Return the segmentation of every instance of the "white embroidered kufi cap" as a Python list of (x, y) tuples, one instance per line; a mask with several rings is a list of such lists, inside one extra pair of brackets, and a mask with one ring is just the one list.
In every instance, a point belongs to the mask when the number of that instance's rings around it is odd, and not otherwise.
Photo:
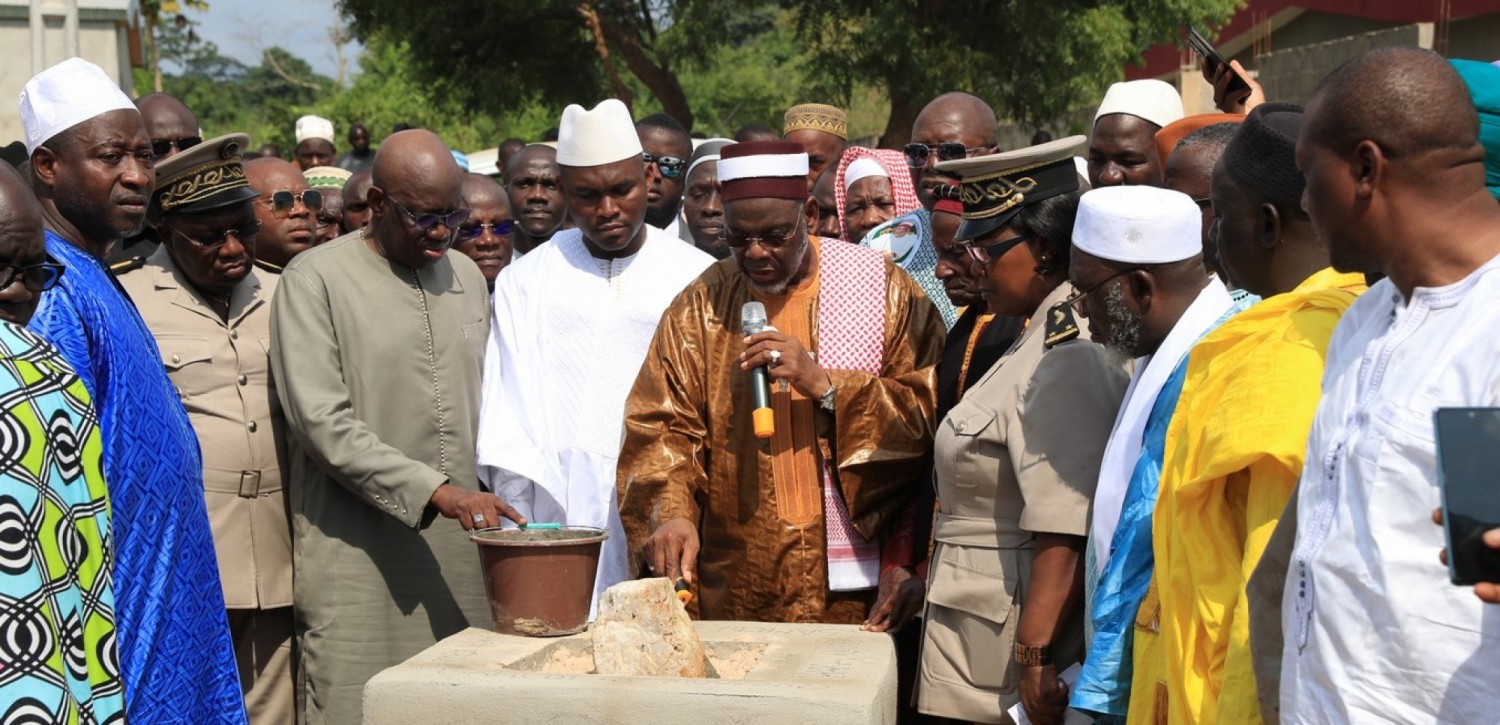
[(60, 133), (105, 113), (120, 110), (136, 110), (135, 105), (109, 76), (97, 65), (76, 57), (64, 61), (36, 75), (26, 83), (20, 95), (20, 113), (28, 156), (44, 143)]
[(629, 111), (623, 103), (616, 99), (607, 99), (591, 110), (585, 110), (582, 106), (575, 104), (566, 107), (561, 117), (556, 161), (559, 165), (575, 167), (591, 167), (614, 163), (636, 156), (641, 156), (644, 151)]
[(1095, 124), (1103, 116), (1113, 114), (1125, 114), (1139, 117), (1160, 127), (1164, 127), (1184, 117), (1184, 106), (1179, 92), (1172, 85), (1159, 80), (1147, 79), (1114, 83), (1109, 88), (1094, 118)]
[(333, 145), (335, 134), (333, 123), (328, 119), (313, 115), (305, 115), (297, 119), (295, 126), (295, 133), (296, 143), (301, 144), (304, 140), (315, 139), (325, 140)]
[(1189, 196), (1180, 192), (1147, 186), (1119, 186), (1095, 189), (1082, 194), (1073, 233), (1073, 245), (1078, 250), (1103, 260), (1131, 264), (1157, 264), (1177, 262), (1202, 254), (1202, 211)]

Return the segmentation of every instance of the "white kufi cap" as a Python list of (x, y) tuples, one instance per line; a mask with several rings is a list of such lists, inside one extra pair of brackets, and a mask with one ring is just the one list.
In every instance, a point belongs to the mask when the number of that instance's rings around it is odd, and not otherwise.
[(861, 157), (850, 163), (845, 172), (845, 189), (852, 187), (855, 182), (868, 177), (880, 177), (889, 178), (889, 174), (885, 167), (872, 156)]
[(1180, 192), (1147, 186), (1118, 186), (1095, 189), (1082, 194), (1073, 233), (1073, 244), (1076, 249), (1103, 260), (1131, 264), (1160, 264), (1182, 261), (1202, 254), (1202, 211), (1190, 197)]
[(636, 156), (641, 156), (644, 151), (629, 111), (623, 103), (616, 99), (607, 99), (591, 110), (585, 110), (582, 106), (575, 104), (566, 107), (561, 117), (556, 161), (559, 165), (575, 167), (592, 167), (618, 162)]
[(135, 105), (101, 68), (76, 56), (64, 61), (36, 75), (26, 83), (20, 95), (20, 111), (27, 153), (32, 154), (41, 145), (63, 131), (103, 114), (118, 110), (136, 110)]
[(335, 134), (333, 123), (328, 119), (313, 115), (305, 115), (297, 119), (295, 126), (295, 135), (296, 143), (301, 144), (304, 140), (317, 139), (324, 140), (333, 145)]
[(1148, 79), (1113, 83), (1109, 88), (1095, 116), (1095, 123), (1103, 116), (1113, 114), (1124, 114), (1136, 116), (1163, 128), (1185, 116), (1181, 94), (1170, 84), (1156, 79)]

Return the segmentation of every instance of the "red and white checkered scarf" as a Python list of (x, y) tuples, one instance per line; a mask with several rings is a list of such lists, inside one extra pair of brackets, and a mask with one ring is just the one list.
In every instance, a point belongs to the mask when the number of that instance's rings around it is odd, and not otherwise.
[[(886, 263), (884, 253), (874, 249), (828, 241), (820, 244), (817, 339), (819, 365), (830, 370), (855, 370), (879, 376), (883, 368), (886, 321)], [(880, 548), (878, 542), (867, 541), (853, 526), (842, 492), (834, 481), (831, 462), (825, 462), (822, 476), (830, 590), (852, 591), (877, 587), (880, 567)]]
[(860, 239), (848, 239), (849, 233), (845, 218), (845, 209), (847, 194), (845, 182), (847, 170), (850, 164), (861, 158), (872, 158), (885, 169), (891, 182), (896, 207), (894, 217), (914, 211), (921, 206), (911, 178), (911, 173), (901, 152), (885, 149), (872, 149), (864, 147), (849, 147), (842, 153), (836, 173), (836, 204), (840, 226), (840, 236), (847, 242), (858, 244)]

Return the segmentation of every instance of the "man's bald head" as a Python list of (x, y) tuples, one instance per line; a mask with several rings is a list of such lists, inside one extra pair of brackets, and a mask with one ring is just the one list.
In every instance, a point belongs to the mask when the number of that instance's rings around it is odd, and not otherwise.
[[(367, 195), (371, 209), (370, 236), (378, 247), (377, 251), (392, 262), (414, 269), (422, 268), (441, 260), (455, 240), (459, 229), (447, 222), (454, 212), (463, 208), (462, 188), (465, 176), (455, 161), (451, 150), (438, 136), (428, 130), (412, 129), (393, 134), (382, 143), (376, 154), (372, 172), (372, 185)], [(428, 227), (426, 219), (439, 220)]]
[(1484, 151), (1478, 140), (1478, 117), (1466, 86), (1453, 68), (1437, 54), (1416, 48), (1393, 47), (1373, 50), (1339, 67), (1320, 84), (1308, 105), (1296, 148), (1296, 161), (1307, 182), (1301, 203), (1327, 246), (1334, 268), (1352, 272), (1384, 272), (1403, 290), (1455, 281), (1441, 274), (1427, 275), (1428, 260), (1471, 255), (1484, 246), (1477, 241), (1482, 229), (1494, 228), (1497, 210), (1484, 185)]
[(949, 92), (936, 97), (920, 111), (914, 123), (914, 141), (917, 135), (916, 131), (926, 125), (951, 128), (954, 133), (977, 137), (986, 145), (993, 146), (997, 144), (997, 118), (992, 108), (983, 100), (971, 94), (962, 92)]
[(920, 111), (914, 123), (911, 139), (912, 143), (928, 146), (927, 165), (911, 169), (912, 178), (922, 204), (930, 211), (936, 202), (932, 189), (947, 182), (933, 172), (933, 168), (940, 159), (934, 149), (944, 144), (960, 144), (966, 149), (975, 149), (964, 153), (975, 155), (993, 153), (997, 145), (997, 120), (994, 111), (985, 101), (971, 94), (960, 92), (949, 92), (936, 97)]
[[(199, 120), (190, 108), (179, 99), (164, 93), (151, 93), (138, 98), (135, 103), (146, 125), (148, 133), (154, 142), (158, 140), (176, 140), (187, 137), (201, 137)], [(173, 149), (174, 155), (181, 149)]]
[(1308, 106), (1303, 138), (1337, 153), (1347, 153), (1364, 140), (1374, 140), (1391, 160), (1406, 160), (1435, 151), (1484, 154), (1478, 143), (1478, 117), (1465, 83), (1448, 62), (1432, 51), (1408, 47), (1392, 47), (1373, 50), (1348, 62), (1333, 71), (1320, 84)]
[[(34, 194), (18, 172), (7, 164), (0, 164), (0, 264), (16, 268), (45, 261), (43, 209)], [(40, 295), (25, 288), (25, 284), (13, 284), (0, 291), (0, 319), (18, 325), (25, 325), (35, 311)]]
[(405, 193), (421, 188), (439, 196), (458, 198), (464, 177), (453, 158), (451, 149), (435, 134), (423, 129), (413, 129), (392, 134), (382, 144), (377, 152), (372, 172), (372, 184), (401, 199), (405, 198)]

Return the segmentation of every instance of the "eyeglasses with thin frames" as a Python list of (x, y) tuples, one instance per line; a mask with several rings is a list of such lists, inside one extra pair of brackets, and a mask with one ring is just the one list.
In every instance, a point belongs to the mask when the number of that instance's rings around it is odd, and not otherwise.
[(768, 249), (779, 249), (790, 243), (800, 234), (805, 223), (805, 217), (802, 217), (791, 231), (782, 235), (760, 236), (745, 236), (736, 234), (730, 231), (727, 226), (721, 229), (717, 238), (729, 247), (739, 249), (747, 249), (753, 244), (759, 244)]
[(1063, 301), (1076, 313), (1082, 313), (1081, 304), (1089, 297), (1113, 281), (1142, 269), (1136, 268), (1121, 271), (1105, 279), (1083, 291), (1078, 291)]
[(310, 211), (315, 214), (323, 207), (323, 195), (321, 191), (313, 189), (308, 189), (300, 191), (279, 190), (260, 200), (270, 207), (273, 217), (279, 219), (284, 219), (290, 216), (297, 203), (301, 203)]

